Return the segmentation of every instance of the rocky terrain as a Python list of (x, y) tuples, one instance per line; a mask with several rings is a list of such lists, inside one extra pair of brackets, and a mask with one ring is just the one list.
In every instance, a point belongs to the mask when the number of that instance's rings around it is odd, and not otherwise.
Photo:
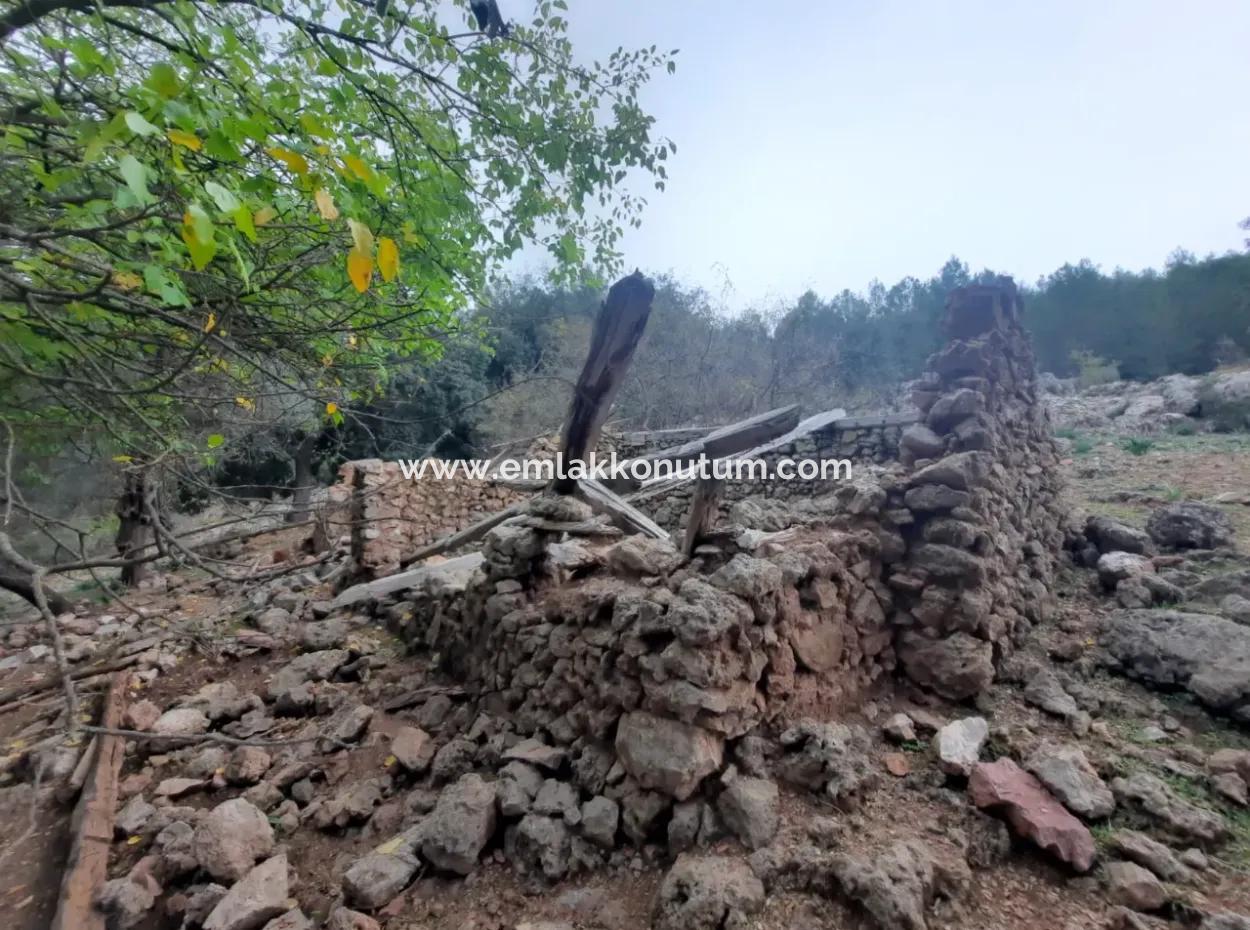
[[(912, 392), (920, 414), (901, 439), (902, 458), (827, 496), (803, 501), (738, 502), (687, 559), (669, 541), (624, 534), (570, 498), (536, 497), (484, 537), (480, 553), (427, 566), (405, 584), (342, 588), (350, 546), (301, 560), (296, 530), (233, 544), (232, 559), (274, 565), (278, 576), (247, 588), (191, 569), (153, 577), (142, 590), (56, 618), (84, 723), (117, 706), (124, 748), (113, 834), (81, 841), (108, 845), (108, 879), (92, 893), (92, 914), (111, 928), (235, 930), (581, 930), (1090, 928), (1250, 929), (1250, 557), (1244, 554), (1250, 455), (1209, 441), (1127, 448), (1111, 439), (1084, 451), (1051, 439), (1012, 304), (974, 290), (953, 303), (952, 341)], [(58, 903), (67, 847), (80, 833), (68, 815), (94, 741), (120, 737), (82, 732), (71, 741), (53, 647), (32, 615), (17, 613), (4, 629), (0, 684), (0, 806), (5, 811), (0, 926), (46, 928)]]

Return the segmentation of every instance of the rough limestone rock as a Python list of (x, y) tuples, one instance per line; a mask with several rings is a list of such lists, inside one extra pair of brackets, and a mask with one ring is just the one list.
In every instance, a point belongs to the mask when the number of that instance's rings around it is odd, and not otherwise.
[(1167, 895), (1163, 886), (1153, 873), (1135, 863), (1127, 862), (1111, 862), (1105, 868), (1105, 876), (1108, 898), (1114, 903), (1136, 911), (1149, 912), (1161, 909), (1167, 901)]
[(1111, 815), (1115, 808), (1114, 795), (1089, 762), (1081, 748), (1075, 744), (1062, 744), (1045, 741), (1026, 759), (1025, 768), (1034, 775), (1073, 812), (1087, 819), (1102, 819)]
[(1111, 787), (1118, 801), (1153, 820), (1161, 830), (1181, 842), (1191, 843), (1206, 848), (1214, 847), (1227, 839), (1229, 831), (1222, 817), (1214, 812), (1196, 806), (1177, 795), (1174, 790), (1159, 778), (1144, 772), (1137, 772), (1126, 778), (1114, 779)]
[(988, 737), (989, 729), (987, 721), (981, 717), (970, 717), (950, 723), (941, 729), (937, 735), (937, 748), (941, 769), (948, 775), (967, 777), (979, 760), (981, 751)]
[(584, 803), (581, 810), (581, 829), (582, 835), (604, 849), (612, 849), (615, 845), (615, 839), (620, 820), (620, 806), (616, 801), (606, 797), (598, 796)]
[(349, 903), (372, 910), (383, 907), (399, 894), (411, 881), (419, 866), (419, 861), (402, 848), (390, 853), (373, 852), (354, 862), (343, 875), (342, 886)]
[(680, 801), (690, 797), (706, 776), (718, 770), (723, 762), (723, 738), (702, 728), (643, 712), (633, 712), (622, 717), (618, 728), (615, 745), (622, 766), (644, 788), (660, 791)]
[(1172, 549), (1212, 549), (1233, 545), (1235, 531), (1230, 518), (1217, 506), (1197, 502), (1187, 501), (1165, 505), (1155, 510), (1148, 519), (1146, 529), (1151, 538), (1161, 547)]
[(493, 834), (496, 826), (496, 787), (475, 774), (468, 774), (443, 790), (433, 811), (419, 825), (419, 845), (422, 856), (440, 869), (466, 875), (473, 871), (481, 853)]
[(1164, 881), (1182, 883), (1190, 881), (1194, 878), (1194, 874), (1171, 849), (1143, 833), (1130, 830), (1119, 830), (1111, 837), (1110, 846), (1114, 852), (1125, 859), (1147, 868)]
[(974, 769), (969, 782), (969, 792), (975, 806), (1002, 815), (1015, 832), (1080, 872), (1087, 872), (1092, 867), (1096, 850), (1094, 840), (1088, 829), (1049, 794), (1040, 782), (1009, 759), (1004, 758), (992, 763), (980, 763)]
[(108, 927), (126, 930), (141, 924), (155, 905), (161, 887), (153, 882), (137, 881), (128, 876), (108, 880), (95, 892), (94, 906), (108, 916)]
[(1080, 710), (1074, 698), (1069, 695), (1056, 675), (1050, 669), (1044, 668), (1033, 675), (1026, 686), (1023, 695), (1027, 702), (1058, 717), (1069, 719), (1076, 716)]
[(1104, 515), (1093, 515), (1088, 518), (1085, 528), (1085, 535), (1098, 549), (1100, 553), (1121, 552), (1142, 555), (1150, 554), (1154, 549), (1154, 544), (1146, 532)]
[(750, 849), (757, 849), (769, 843), (776, 833), (779, 825), (779, 794), (777, 786), (772, 780), (739, 775), (721, 794), (717, 802), (718, 810), (726, 826)]
[(524, 816), (518, 824), (508, 829), (505, 839), (505, 852), (509, 860), (523, 873), (543, 876), (550, 881), (557, 881), (568, 872), (570, 865), (570, 853), (571, 835), (563, 819), (531, 813)]
[(751, 917), (762, 909), (765, 897), (763, 884), (744, 860), (717, 856), (699, 857), (684, 852), (678, 858), (662, 882), (657, 894), (654, 910), (653, 930), (746, 930), (753, 925)]
[(957, 632), (943, 639), (932, 639), (913, 631), (906, 631), (902, 637), (899, 647), (899, 657), (908, 676), (919, 685), (926, 687), (951, 700), (960, 701), (974, 696), (984, 690), (994, 680), (993, 645), (962, 632)]
[(965, 891), (972, 877), (967, 864), (956, 857), (946, 862), (919, 841), (897, 842), (882, 852), (861, 858), (850, 856), (834, 858), (832, 871), (843, 893), (863, 907), (883, 930), (928, 930), (927, 914), (937, 898), (953, 900)]
[(224, 881), (237, 881), (251, 871), (256, 860), (269, 855), (274, 849), (273, 829), (263, 812), (243, 798), (237, 798), (218, 805), (201, 821), (195, 831), (193, 842), (195, 856), (201, 868), (215, 878)]
[(785, 750), (777, 765), (777, 774), (783, 781), (810, 790), (823, 791), (835, 801), (847, 799), (874, 785), (878, 777), (877, 767), (871, 755), (872, 740), (867, 731), (859, 727), (812, 720), (803, 720), (781, 734), (780, 741)]
[(1115, 612), (1103, 618), (1099, 643), (1112, 666), (1148, 685), (1167, 690), (1184, 688), (1213, 710), (1235, 712), (1250, 696), (1250, 629), (1227, 619), (1210, 615), (1166, 610), (1128, 610)]
[(1106, 590), (1115, 590), (1120, 582), (1141, 576), (1156, 573), (1153, 563), (1147, 556), (1121, 551), (1112, 551), (1104, 554), (1099, 557), (1096, 567), (1100, 581)]
[(435, 747), (430, 735), (418, 727), (406, 726), (397, 730), (391, 741), (391, 752), (402, 767), (409, 772), (420, 774), (428, 769), (434, 757)]
[(283, 914), (288, 908), (288, 866), (286, 854), (279, 854), (254, 867), (223, 896), (204, 921), (203, 930), (255, 930), (271, 919)]
[(210, 726), (210, 722), (207, 716), (200, 710), (196, 708), (175, 708), (164, 713), (151, 725), (150, 729), (152, 733), (165, 736), (185, 736), (196, 735), (207, 732)]

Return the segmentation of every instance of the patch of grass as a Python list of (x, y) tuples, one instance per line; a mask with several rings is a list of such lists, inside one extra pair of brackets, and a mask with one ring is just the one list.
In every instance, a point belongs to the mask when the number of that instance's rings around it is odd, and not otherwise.
[(1073, 428), (1069, 427), (1064, 427), (1055, 430), (1055, 437), (1069, 440), (1073, 440), (1077, 439), (1078, 435), (1077, 431)]
[(919, 739), (914, 739), (901, 742), (899, 747), (902, 751), (910, 753), (923, 753), (927, 752), (929, 744), (927, 740)]
[(1093, 450), (1094, 444), (1091, 440), (1085, 437), (1079, 437), (1074, 440), (1073, 449), (1074, 454), (1079, 455), (1087, 455)]
[(1154, 441), (1150, 439), (1141, 437), (1133, 437), (1125, 440), (1122, 445), (1123, 450), (1135, 456), (1142, 456), (1148, 453), (1154, 446)]

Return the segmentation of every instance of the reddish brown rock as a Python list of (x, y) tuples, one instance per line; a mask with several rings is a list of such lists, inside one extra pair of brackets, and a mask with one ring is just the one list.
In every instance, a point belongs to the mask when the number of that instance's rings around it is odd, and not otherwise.
[(1090, 831), (1047, 791), (1038, 780), (1009, 759), (1004, 758), (992, 763), (980, 763), (974, 769), (969, 782), (969, 792), (975, 806), (1000, 814), (1016, 832), (1080, 872), (1087, 872), (1092, 866), (1095, 855), (1095, 843)]

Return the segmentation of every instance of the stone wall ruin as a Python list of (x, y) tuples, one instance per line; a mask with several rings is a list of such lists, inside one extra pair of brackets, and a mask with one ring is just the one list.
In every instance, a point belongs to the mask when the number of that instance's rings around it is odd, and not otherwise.
[[(570, 498), (541, 496), (487, 535), (478, 562), (447, 577), (437, 573), (387, 613), (396, 630), (416, 647), (432, 651), (485, 709), (510, 719), (519, 732), (572, 748), (599, 791), (614, 772), (613, 791), (642, 810), (687, 800), (707, 777), (743, 754), (754, 729), (838, 718), (899, 667), (913, 682), (956, 701), (972, 698), (991, 683), (998, 664), (1029, 624), (1045, 617), (1062, 535), (1055, 453), (1014, 286), (1008, 283), (960, 289), (947, 302), (947, 345), (930, 360), (931, 371), (917, 383), (914, 398), (922, 420), (899, 430), (900, 461), (874, 471), (793, 513), (791, 525), (778, 531), (726, 524), (687, 561), (669, 543), (619, 534)], [(798, 742), (848, 738), (834, 724), (819, 733), (794, 736)], [(730, 509), (738, 517), (751, 513), (748, 500)], [(835, 776), (820, 769), (813, 782)]]

